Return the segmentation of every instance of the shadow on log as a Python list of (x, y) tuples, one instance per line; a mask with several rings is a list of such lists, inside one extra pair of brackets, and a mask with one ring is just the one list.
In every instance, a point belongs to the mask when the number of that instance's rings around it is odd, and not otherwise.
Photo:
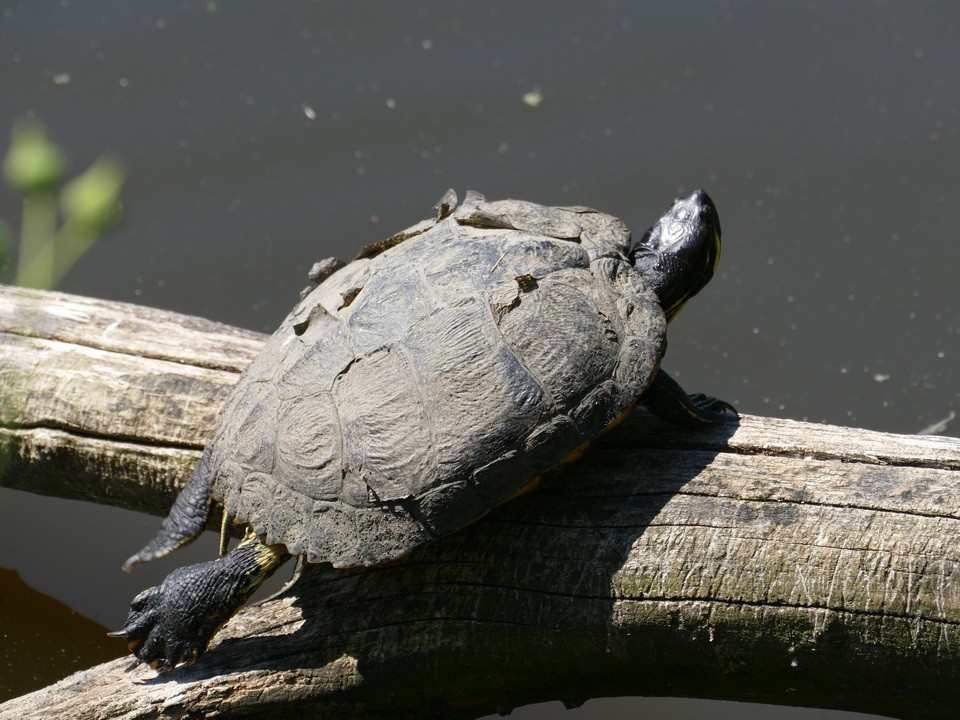
[[(907, 718), (956, 718), (960, 705), (960, 440), (905, 436), (747, 416), (736, 426), (699, 434), (678, 432), (640, 411), (570, 468), (475, 524), (400, 561), (369, 569), (337, 572), (310, 565), (286, 592), (243, 611), (225, 627), (197, 666), (162, 676), (119, 659), (0, 706), (0, 718), (315, 717), (475, 717), (532, 702), (559, 699), (570, 705), (610, 694), (690, 696), (857, 710)], [(171, 313), (50, 293), (0, 287), (0, 380), (7, 396), (0, 409), (0, 432), (11, 448), (3, 485), (163, 514), (210, 434), (223, 396), (263, 342), (263, 336)]]

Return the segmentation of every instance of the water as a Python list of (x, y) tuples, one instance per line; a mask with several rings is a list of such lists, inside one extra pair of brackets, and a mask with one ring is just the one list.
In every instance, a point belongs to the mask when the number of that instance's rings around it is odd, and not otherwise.
[[(687, 386), (732, 401), (745, 412), (910, 433), (946, 417), (960, 402), (960, 220), (956, 209), (960, 188), (960, 6), (948, 3), (805, 3), (703, 2), (644, 7), (630, 3), (430, 3), (272, 2), (268, 4), (107, 2), (5, 3), (0, 14), (0, 135), (26, 113), (42, 119), (79, 170), (107, 150), (124, 159), (130, 180), (124, 225), (87, 255), (61, 285), (65, 291), (168, 308), (268, 332), (290, 308), (312, 262), (329, 255), (345, 256), (422, 218), (448, 186), (556, 204), (585, 204), (618, 215), (639, 233), (681, 192), (703, 185), (717, 202), (725, 235), (719, 275), (672, 325), (666, 367)], [(0, 493), (0, 566), (17, 570), (28, 585), (104, 626), (119, 626), (131, 595), (178, 564), (211, 556), (213, 541), (130, 578), (117, 568), (156, 526), (155, 518), (4, 491)], [(651, 699), (591, 702), (570, 716), (611, 718), (613, 711), (684, 714), (690, 717), (743, 717), (751, 708), (684, 701), (668, 710)], [(753, 708), (764, 717), (818, 719), (824, 711)], [(15, 222), (20, 210), (9, 193), (0, 193), (0, 216)], [(515, 712), (516, 717), (560, 717), (556, 704)], [(12, 663), (23, 670), (45, 651), (36, 645)], [(25, 671), (11, 694), (44, 684)], [(93, 651), (62, 672), (103, 659)]]

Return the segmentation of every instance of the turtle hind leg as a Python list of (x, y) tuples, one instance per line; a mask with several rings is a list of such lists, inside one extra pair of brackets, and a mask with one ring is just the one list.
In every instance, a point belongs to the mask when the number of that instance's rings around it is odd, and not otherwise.
[(193, 473), (176, 499), (167, 517), (163, 520), (161, 528), (153, 539), (141, 550), (129, 558), (123, 565), (123, 570), (128, 573), (138, 564), (161, 557), (193, 540), (204, 530), (210, 510), (212, 479), (209, 466), (209, 451), (205, 450)]
[(727, 402), (698, 393), (688, 395), (679, 384), (663, 370), (659, 370), (653, 381), (641, 399), (641, 403), (659, 417), (681, 427), (698, 428), (725, 424), (728, 419), (735, 419), (739, 417), (735, 408)]
[(236, 548), (224, 556), (212, 561), (180, 568), (170, 573), (160, 585), (149, 589), (134, 598), (123, 630), (110, 635), (124, 638), (139, 662), (144, 662), (160, 672), (167, 672), (181, 662), (193, 663), (205, 650), (210, 640), (217, 631), (243, 604), (255, 590), (289, 558), (283, 545), (265, 545), (251, 532)]

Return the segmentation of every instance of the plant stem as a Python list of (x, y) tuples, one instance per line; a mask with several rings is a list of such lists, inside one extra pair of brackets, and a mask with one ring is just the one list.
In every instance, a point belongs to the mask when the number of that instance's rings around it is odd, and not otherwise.
[(79, 223), (68, 220), (55, 235), (50, 244), (54, 249), (50, 271), (51, 287), (55, 287), (63, 277), (97, 240), (97, 234)]
[(40, 289), (50, 289), (53, 285), (53, 273), (55, 249), (54, 244), (57, 214), (55, 199), (52, 193), (44, 192), (24, 197), (22, 228), (16, 278), (16, 283), (25, 287)]

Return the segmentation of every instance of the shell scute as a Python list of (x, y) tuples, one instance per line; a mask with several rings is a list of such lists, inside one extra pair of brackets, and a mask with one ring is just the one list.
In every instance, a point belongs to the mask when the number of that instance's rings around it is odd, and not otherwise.
[(448, 307), (441, 307), (409, 331), (402, 341), (418, 376), (424, 405), (428, 410), (435, 436), (437, 465), (443, 467), (444, 478), (468, 473), (514, 444), (515, 439), (534, 429), (539, 421), (543, 400), (542, 389), (505, 345), (492, 323), (486, 304), (476, 297), (468, 297)]
[(400, 350), (388, 347), (361, 357), (335, 381), (332, 397), (339, 415), (343, 435), (344, 465), (348, 474), (359, 477), (378, 500), (395, 500), (421, 492), (434, 476), (432, 468), (433, 457), (429, 450), (432, 445), (431, 425), (425, 405), (421, 400), (417, 381), (411, 373), (404, 355)]
[(497, 325), (507, 344), (550, 397), (557, 412), (567, 412), (594, 383), (596, 379), (609, 376), (616, 362), (620, 346), (615, 314), (610, 307), (605, 315), (584, 289), (589, 286), (589, 270), (558, 272), (539, 281), (536, 291), (522, 294), (515, 308), (503, 313)]

